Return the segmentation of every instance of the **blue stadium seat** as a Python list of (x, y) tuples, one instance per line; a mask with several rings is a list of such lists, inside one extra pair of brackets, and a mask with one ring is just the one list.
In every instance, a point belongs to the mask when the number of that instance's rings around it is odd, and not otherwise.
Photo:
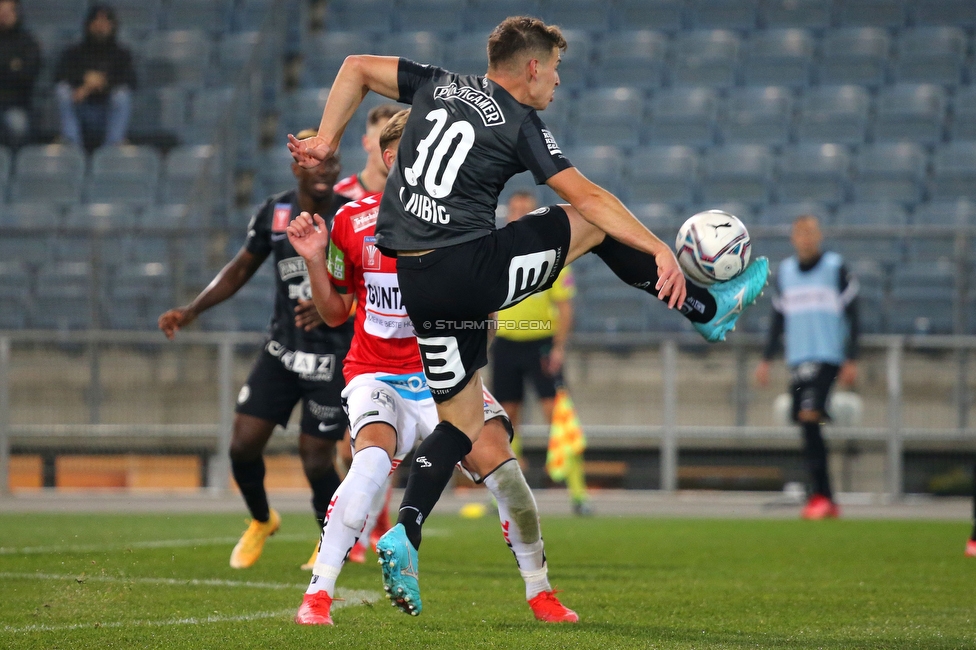
[(892, 332), (908, 334), (947, 334), (953, 332), (952, 307), (955, 288), (955, 274), (952, 264), (936, 264), (920, 262), (897, 265), (892, 276), (891, 307), (889, 314), (889, 328)]
[(186, 226), (193, 226), (187, 204), (162, 204), (149, 207), (142, 215), (140, 226), (148, 230), (165, 230), (174, 229)]
[(951, 226), (969, 226), (976, 225), (976, 202), (970, 200), (962, 199), (957, 201), (936, 201), (919, 205), (913, 216), (913, 222), (918, 225)]
[(797, 135), (800, 142), (858, 144), (864, 141), (869, 118), (870, 96), (864, 88), (853, 85), (811, 88), (803, 96), (797, 121)]
[[(296, 184), (296, 180), (291, 170), (292, 157), (286, 147), (278, 146), (270, 149), (263, 154), (258, 169), (258, 178), (260, 182), (260, 193), (253, 198), (258, 201), (263, 201), (267, 196), (294, 188)], [(348, 156), (353, 152), (350, 146), (348, 153), (344, 147), (341, 152), (343, 169), (351, 173), (359, 170), (347, 165)]]
[(130, 244), (130, 253), (129, 258), (136, 264), (166, 264), (175, 254), (175, 258), (185, 262), (193, 262), (192, 258), (188, 257), (184, 260), (181, 256), (182, 251), (177, 246), (171, 246), (171, 241), (165, 237), (144, 234), (133, 238)]
[(163, 140), (171, 147), (179, 142), (183, 135), (187, 118), (187, 90), (177, 87), (137, 89), (133, 96), (133, 109), (129, 132), (131, 138), (144, 141)]
[(214, 203), (226, 200), (223, 195), (224, 188), (218, 180), (220, 177), (219, 160), (213, 147), (204, 145), (197, 146), (183, 146), (175, 148), (170, 152), (165, 161), (160, 200), (164, 203), (189, 203), (195, 198), (206, 198), (193, 196), (198, 185), (209, 192), (204, 191)]
[(914, 22), (918, 25), (945, 25), (971, 28), (976, 26), (976, 4), (969, 0), (915, 0)]
[(0, 261), (0, 330), (9, 329), (19, 329), (26, 326), (30, 299), (30, 275), (27, 266), (21, 262), (7, 261)]
[(637, 145), (644, 108), (644, 98), (638, 90), (626, 87), (618, 88), (604, 88), (581, 92), (575, 104), (575, 118), (572, 122), (571, 132), (576, 145), (607, 145), (625, 147)]
[(701, 185), (702, 199), (707, 203), (726, 201), (738, 201), (754, 207), (764, 205), (768, 200), (774, 165), (773, 157), (768, 148), (760, 145), (735, 144), (710, 149), (703, 158)]
[(936, 149), (933, 159), (933, 170), (930, 189), (930, 195), (933, 200), (952, 200), (961, 198), (976, 199), (976, 142), (967, 142), (953, 141), (947, 145)]
[(690, 6), (691, 21), (694, 27), (699, 29), (714, 28), (744, 30), (750, 30), (756, 28), (759, 5), (759, 0), (691, 0)]
[(832, 221), (831, 213), (828, 207), (822, 203), (807, 201), (779, 203), (765, 206), (760, 210), (758, 217), (759, 223), (765, 226), (775, 226), (792, 225), (796, 218), (805, 215), (812, 215), (818, 218), (822, 226), (828, 224)]
[(94, 203), (128, 203), (146, 205), (154, 203), (156, 194), (161, 163), (158, 152), (153, 147), (128, 145), (119, 147), (104, 147), (97, 150), (92, 157), (91, 169), (86, 193), (88, 201)]
[(625, 192), (628, 202), (645, 203), (667, 203), (687, 205), (693, 202), (697, 176), (698, 157), (694, 149), (680, 145), (644, 147), (636, 150), (627, 163), (625, 171)]
[(740, 38), (732, 31), (715, 29), (684, 32), (678, 34), (675, 38), (672, 50), (674, 60), (671, 70), (671, 81), (676, 85), (705, 85), (719, 87), (728, 87), (734, 84), (740, 46)]
[(115, 11), (119, 26), (129, 30), (134, 30), (138, 32), (148, 32), (154, 30), (158, 27), (161, 10), (161, 0), (112, 0), (111, 5)]
[(957, 27), (920, 27), (905, 30), (900, 34), (897, 44), (898, 55), (893, 65), (894, 78), (900, 82), (933, 83), (948, 85), (955, 85), (960, 82), (966, 59), (967, 47), (967, 38), (965, 32)]
[(427, 30), (439, 32), (457, 32), (463, 29), (464, 3), (458, 0), (400, 0), (394, 5), (395, 11), (394, 23), (399, 30), (406, 32), (420, 30)]
[(214, 85), (228, 85), (236, 83), (241, 72), (249, 63), (260, 41), (261, 35), (259, 31), (247, 31), (233, 34), (229, 34), (223, 38), (217, 47), (217, 66), (211, 70), (217, 76), (212, 81)]
[(879, 201), (856, 203), (847, 203), (839, 206), (836, 216), (836, 224), (841, 225), (869, 225), (902, 226), (908, 224), (908, 212), (902, 204), (892, 201)]
[[(290, 96), (286, 96), (280, 122), (280, 136), (277, 141), (283, 144), (285, 134), (296, 134), (300, 131), (307, 128), (316, 128), (320, 122), (330, 89), (328, 86), (320, 88), (305, 88), (297, 90)], [(347, 129), (347, 134), (353, 128), (351, 124)], [(361, 130), (357, 129), (354, 133), (361, 134)], [(362, 109), (357, 109), (357, 113), (362, 113)], [(365, 115), (361, 119), (365, 124)]]
[(890, 50), (890, 39), (886, 31), (880, 28), (862, 27), (828, 31), (823, 40), (823, 51), (818, 71), (818, 79), (821, 84), (845, 84), (878, 85), (883, 82)]
[(31, 322), (32, 327), (46, 329), (83, 329), (92, 326), (95, 307), (92, 302), (92, 267), (86, 262), (69, 262), (43, 266), (37, 276), (37, 286)]
[(91, 203), (75, 206), (69, 210), (65, 222), (66, 227), (109, 233), (115, 236), (126, 230), (130, 230), (134, 228), (139, 220), (139, 210), (131, 204), (125, 203)]
[(780, 85), (803, 88), (809, 84), (814, 59), (815, 41), (807, 30), (795, 29), (773, 29), (756, 32), (745, 44), (742, 70), (744, 81), (750, 85)]
[(450, 43), (446, 45), (449, 69), (462, 74), (485, 74), (488, 65), (487, 60), (487, 39), (484, 34), (478, 32), (460, 34)]
[(562, 55), (562, 59), (559, 67), (560, 85), (564, 88), (574, 89), (583, 87), (588, 84), (593, 53), (593, 40), (589, 33), (581, 30), (566, 30), (562, 32), (567, 42), (567, 49)]
[(0, 225), (23, 229), (33, 229), (50, 231), (60, 227), (65, 207), (56, 203), (36, 202), (24, 203), (0, 204)]
[(616, 13), (615, 22), (618, 29), (651, 29), (675, 32), (681, 29), (684, 17), (684, 0), (617, 0), (616, 5)]
[(619, 279), (614, 284), (580, 292), (577, 302), (579, 306), (576, 312), (575, 326), (578, 331), (592, 333), (639, 332), (646, 330), (649, 318), (649, 296), (635, 289), (622, 286), (618, 287)]
[(364, 31), (341, 32), (337, 31), (326, 31), (315, 37), (309, 38), (307, 42), (302, 74), (302, 85), (306, 87), (328, 86), (332, 84), (339, 69), (347, 56), (357, 54), (375, 54), (376, 36)]
[(906, 20), (908, 0), (856, 0), (852, 2), (840, 2), (839, 13), (840, 22), (843, 26), (860, 27), (872, 27), (895, 28), (904, 27)]
[(250, 124), (247, 118), (250, 116), (248, 97), (243, 93), (235, 95), (235, 88), (228, 86), (218, 88), (201, 90), (194, 93), (190, 114), (184, 137), (184, 144), (209, 144), (215, 140), (221, 127), (229, 126), (234, 129), (238, 138), (252, 137), (254, 125)]
[(874, 136), (877, 141), (908, 141), (929, 144), (941, 142), (946, 103), (945, 94), (941, 86), (930, 84), (901, 84), (883, 89), (878, 95), (874, 132)]
[(167, 0), (163, 21), (167, 30), (202, 30), (215, 34), (220, 34), (229, 30), (233, 6), (233, 0)]
[(958, 88), (953, 101), (953, 117), (950, 123), (949, 132), (952, 140), (971, 141), (976, 140), (976, 84)]
[(31, 0), (20, 5), (24, 17), (24, 21), (31, 29), (42, 26), (53, 27), (64, 29), (78, 29), (82, 24), (88, 0)]
[(330, 30), (334, 29), (346, 31), (368, 31), (380, 34), (386, 34), (392, 31), (392, 17), (394, 13), (394, 0), (331, 0), (327, 5), (326, 24)]
[(723, 118), (719, 122), (721, 138), (726, 143), (751, 143), (778, 146), (785, 145), (789, 139), (792, 121), (793, 105), (792, 95), (787, 88), (772, 86), (768, 87), (754, 87), (736, 88), (729, 91)]
[(885, 283), (887, 275), (881, 265), (873, 260), (861, 260), (855, 261), (845, 260), (850, 275), (857, 280), (859, 287), (857, 296), (858, 304), (858, 315), (859, 327), (862, 332), (871, 334), (884, 332), (884, 327), (886, 310)]
[(645, 141), (654, 144), (682, 144), (690, 146), (708, 146), (713, 142), (717, 114), (718, 100), (716, 92), (708, 88), (676, 88), (664, 90), (654, 94), (649, 103), (650, 116), (646, 126)]
[(658, 88), (662, 83), (667, 60), (668, 44), (667, 37), (660, 32), (648, 30), (619, 32), (610, 37), (603, 38), (596, 47), (597, 63), (594, 70), (594, 77), (602, 86), (628, 86), (646, 89)]
[(21, 148), (16, 157), (14, 174), (11, 186), (10, 197), (12, 201), (40, 201), (67, 204), (75, 203), (80, 197), (84, 178), (85, 160), (83, 152), (79, 149), (63, 145), (31, 145)]
[(802, 144), (786, 149), (781, 156), (779, 163), (779, 179), (777, 185), (779, 199), (783, 201), (800, 201), (807, 200), (835, 204), (844, 200), (850, 164), (849, 155), (843, 147), (833, 144), (816, 145), (812, 144)]
[(10, 151), (8, 148), (0, 146), (0, 202), (1, 204), (6, 194), (7, 183), (12, 165), (12, 156)]
[(825, 29), (830, 26), (832, 4), (831, 0), (766, 0), (761, 7), (760, 22), (767, 28), (792, 28)]
[(173, 302), (171, 298), (172, 279), (167, 265), (159, 262), (131, 263), (120, 266), (115, 272), (110, 282), (109, 300), (105, 301), (105, 309), (109, 327), (116, 329), (149, 329), (155, 327), (159, 314)]
[(616, 192), (620, 184), (624, 162), (622, 154), (616, 147), (608, 146), (586, 146), (569, 149), (564, 147), (565, 154), (585, 177), (612, 192)]
[(856, 201), (871, 201), (888, 200), (914, 203), (920, 200), (925, 187), (927, 159), (926, 153), (920, 146), (909, 143), (887, 143), (881, 144), (869, 145), (861, 149), (855, 160), (856, 171), (853, 183), (853, 194)]
[(50, 235), (44, 232), (30, 234), (12, 235), (6, 235), (0, 238), (0, 260), (36, 265), (45, 263), (53, 258), (53, 241)]
[(717, 210), (725, 212), (738, 218), (745, 224), (754, 223), (756, 211), (753, 206), (748, 203), (742, 201), (720, 200), (706, 200), (697, 205), (688, 208), (687, 213), (691, 215), (710, 210)]
[(197, 88), (203, 86), (211, 57), (211, 42), (200, 28), (192, 28), (184, 30), (157, 32), (150, 35), (144, 47), (144, 57), (139, 81), (148, 87), (175, 85), (187, 88)]
[(600, 0), (542, 0), (539, 16), (548, 23), (558, 25), (563, 29), (582, 30), (593, 32), (602, 32), (608, 29), (610, 18), (610, 3)]
[(646, 203), (631, 203), (627, 205), (640, 222), (666, 242), (670, 243), (670, 238), (675, 236), (682, 222), (682, 217), (670, 203), (648, 202)]
[(234, 9), (231, 23), (234, 30), (239, 32), (260, 31), (270, 15), (271, 10), (274, 4), (274, 0), (239, 0), (239, 4)]
[(488, 35), (494, 27), (508, 17), (519, 15), (540, 16), (541, 10), (539, 0), (469, 0), (465, 14), (465, 29), (473, 35), (477, 35), (481, 37), (483, 44), (486, 44)]
[(381, 55), (396, 56), (423, 63), (446, 67), (448, 62), (444, 46), (444, 38), (439, 33), (428, 31), (416, 31), (391, 35), (381, 41), (376, 47), (376, 53)]
[[(850, 233), (837, 242), (837, 248), (849, 259), (874, 259), (887, 266), (895, 265), (903, 257), (904, 238), (896, 233), (869, 231)], [(906, 225), (908, 220), (907, 212), (903, 205), (888, 201), (853, 203), (841, 205), (837, 210), (836, 221), (837, 226), (880, 226), (893, 227)]]

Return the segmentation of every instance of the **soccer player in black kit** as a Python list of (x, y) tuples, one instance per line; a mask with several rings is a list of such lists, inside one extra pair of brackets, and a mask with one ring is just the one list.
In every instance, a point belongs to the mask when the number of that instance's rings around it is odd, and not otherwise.
[[(335, 152), (344, 129), (366, 92), (372, 91), (413, 106), (382, 201), (376, 229), (377, 244), (384, 253), (395, 257), (403, 302), (416, 329), (425, 373), (442, 422), (417, 449), (396, 525), (378, 542), (385, 586), (396, 606), (413, 615), (421, 611), (417, 567), (422, 525), (449, 480), (455, 463), (469, 453), (483, 426), (481, 367), (487, 364), (488, 315), (552, 285), (563, 266), (593, 250), (623, 281), (655, 295), (681, 311), (709, 341), (722, 341), (743, 310), (759, 296), (768, 278), (768, 260), (760, 257), (735, 279), (705, 288), (686, 283), (672, 249), (645, 228), (613, 195), (586, 179), (561, 152), (559, 145), (538, 115), (552, 101), (559, 78), (557, 67), (567, 44), (558, 28), (529, 17), (509, 17), (493, 30), (488, 40), (488, 70), (485, 76), (463, 75), (393, 57), (349, 56), (333, 83), (317, 136), (303, 141), (289, 135), (289, 147), (300, 165), (315, 165)], [(570, 205), (549, 205), (496, 231), (494, 219), (498, 196), (509, 177), (528, 169), (539, 184), (546, 183)]]
[(249, 568), (259, 559), (266, 539), (279, 529), (281, 517), (270, 507), (264, 485), (265, 468), (262, 453), (276, 425), (286, 426), (296, 402), (302, 401), (299, 452), (304, 472), (313, 492), (312, 505), (320, 529), (330, 502), (341, 481), (334, 467), (335, 442), (342, 440), (347, 424), (340, 396), (344, 386), (341, 364), (352, 339), (352, 321), (337, 328), (326, 327), (313, 304), (306, 266), (287, 239), (286, 227), (302, 210), (321, 214), (330, 225), (334, 214), (348, 199), (332, 192), (340, 171), (339, 159), (333, 157), (310, 169), (292, 164), (298, 188), (268, 197), (251, 220), (244, 246), (189, 305), (167, 311), (159, 317), (159, 327), (169, 339), (203, 312), (229, 298), (248, 281), (270, 255), (274, 259), (276, 280), (274, 307), (267, 341), (238, 396), (230, 451), (232, 472), (253, 519), (231, 554), (230, 565), (235, 568)]

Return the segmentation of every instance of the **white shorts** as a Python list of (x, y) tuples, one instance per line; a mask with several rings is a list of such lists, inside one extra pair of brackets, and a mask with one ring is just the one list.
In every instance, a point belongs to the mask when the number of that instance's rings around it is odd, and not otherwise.
[[(396, 375), (384, 373), (368, 373), (354, 377), (342, 392), (343, 403), (350, 423), (350, 434), (352, 443), (365, 425), (380, 422), (390, 425), (396, 431), (397, 441), (394, 463), (394, 469), (410, 451), (432, 431), (439, 421), (434, 400), (427, 386), (423, 373)], [(511, 438), (512, 428), (508, 415), (487, 389), (483, 389), (485, 422), (500, 416)]]

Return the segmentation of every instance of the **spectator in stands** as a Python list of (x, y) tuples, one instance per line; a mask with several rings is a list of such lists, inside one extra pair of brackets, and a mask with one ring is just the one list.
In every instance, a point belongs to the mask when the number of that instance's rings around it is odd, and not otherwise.
[[(567, 339), (572, 328), (575, 288), (571, 269), (567, 267), (562, 270), (552, 287), (498, 313), (498, 328), (493, 347), (492, 392), (508, 414), (516, 432), (519, 425), (525, 384), (531, 382), (537, 394), (546, 424), (551, 426), (557, 398), (557, 390), (562, 388), (562, 369)], [(569, 454), (565, 475), (574, 513), (581, 515), (590, 514), (581, 454)], [(514, 221), (536, 209), (537, 203), (533, 193), (524, 190), (513, 193), (508, 202), (506, 218), (508, 222)], [(521, 442), (517, 438), (512, 442), (516, 453), (521, 455)], [(514, 324), (536, 322), (541, 326), (520, 327)], [(543, 327), (540, 323), (550, 323), (551, 327)]]
[(781, 262), (774, 281), (773, 319), (763, 360), (756, 369), (756, 379), (760, 386), (768, 385), (770, 361), (775, 355), (785, 332), (785, 357), (791, 374), (792, 418), (803, 429), (805, 458), (812, 478), (811, 496), (801, 514), (806, 520), (839, 517), (839, 509), (834, 501), (829, 479), (827, 450), (822, 433), (822, 424), (829, 419), (826, 409), (828, 395), (836, 378), (843, 385), (852, 386), (857, 376), (856, 358), (858, 347), (857, 281), (849, 275), (840, 254), (821, 251), (822, 237), (817, 217), (805, 214), (794, 221), (791, 238), (796, 254)]
[(23, 26), (19, 11), (21, 6), (19, 0), (0, 0), (0, 144), (16, 147), (25, 142), (29, 135), (29, 114), (32, 90), (40, 68), (40, 50), (36, 41), (28, 30)]
[(362, 137), (362, 146), (367, 154), (367, 159), (364, 169), (341, 180), (333, 188), (336, 193), (356, 201), (368, 196), (381, 193), (385, 187), (387, 176), (387, 169), (383, 160), (379, 142), (380, 133), (390, 118), (401, 110), (396, 104), (383, 104), (372, 109), (367, 114), (366, 132)]
[(85, 33), (82, 41), (67, 48), (62, 54), (55, 75), (57, 83), (56, 91), (61, 121), (61, 136), (64, 141), (78, 146), (119, 145), (125, 141), (131, 112), (131, 94), (137, 82), (130, 51), (117, 43), (116, 36), (118, 26), (114, 10), (107, 5), (92, 4), (85, 20)]

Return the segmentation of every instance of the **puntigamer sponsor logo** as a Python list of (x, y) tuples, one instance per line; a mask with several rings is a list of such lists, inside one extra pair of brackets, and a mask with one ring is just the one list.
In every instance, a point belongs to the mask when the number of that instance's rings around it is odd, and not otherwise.
[(294, 257), (281, 260), (277, 264), (279, 276), (282, 280), (288, 280), (297, 277), (307, 275), (307, 269), (304, 259), (300, 257)]
[(505, 119), (496, 101), (489, 95), (475, 88), (462, 86), (453, 83), (446, 86), (442, 86), (434, 88), (434, 99), (457, 99), (469, 105), (477, 110), (481, 117), (485, 126), (495, 126), (505, 124)]

